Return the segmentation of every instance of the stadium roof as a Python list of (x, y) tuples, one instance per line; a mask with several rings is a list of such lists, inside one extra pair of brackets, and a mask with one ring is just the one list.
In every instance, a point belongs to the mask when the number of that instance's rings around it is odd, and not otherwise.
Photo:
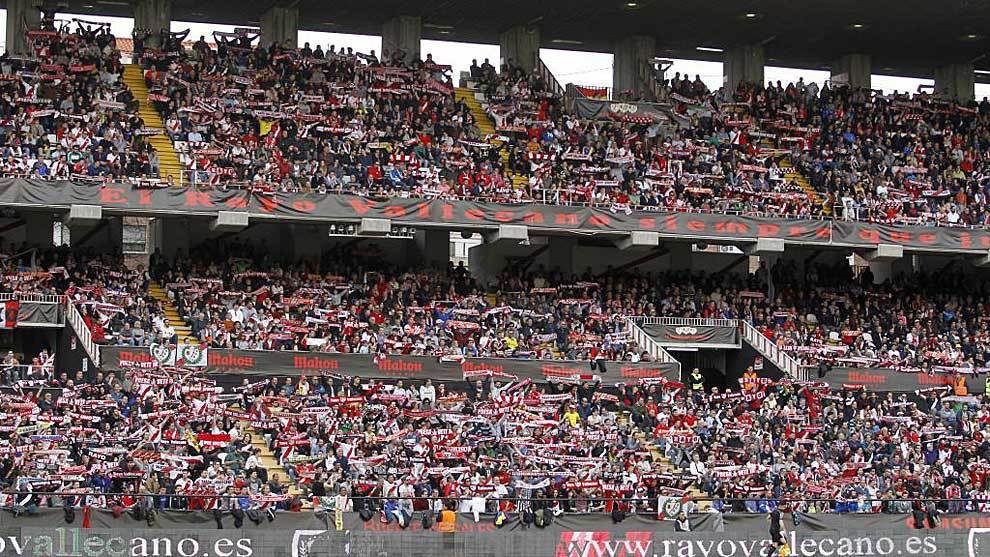
[[(976, 67), (990, 69), (990, 0), (718, 0), (685, 2), (681, 0), (420, 0), (295, 0), (288, 3), (299, 8), (301, 30), (380, 35), (383, 21), (398, 15), (422, 16), (423, 38), (498, 44), (499, 32), (519, 24), (539, 25), (543, 47), (610, 52), (614, 40), (633, 35), (654, 35), (660, 57), (721, 60), (719, 53), (698, 51), (696, 47), (723, 48), (741, 44), (764, 43), (768, 65), (826, 69), (831, 61), (845, 54), (861, 53), (873, 55), (873, 72), (930, 78), (934, 67), (946, 63), (975, 61)], [(213, 0), (173, 0), (173, 20), (256, 26), (275, 1)], [(133, 11), (127, 0), (68, 0), (71, 12), (130, 17)]]

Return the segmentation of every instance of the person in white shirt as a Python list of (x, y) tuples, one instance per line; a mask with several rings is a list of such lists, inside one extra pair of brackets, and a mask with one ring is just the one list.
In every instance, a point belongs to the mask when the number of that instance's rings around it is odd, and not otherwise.
[(431, 406), (435, 404), (436, 400), (436, 390), (432, 383), (432, 379), (427, 379), (425, 383), (419, 387), (419, 395), (422, 402)]
[(343, 512), (349, 512), (353, 511), (353, 501), (348, 497), (346, 488), (341, 488), (336, 496), (334, 496), (334, 508)]
[(410, 516), (413, 514), (413, 502), (412, 498), (415, 494), (415, 489), (413, 483), (413, 479), (408, 476), (398, 489), (398, 495), (402, 498), (398, 502), (399, 509)]
[(695, 453), (689, 467), (689, 473), (695, 477), (698, 482), (702, 481), (708, 472), (706, 464), (700, 460), (700, 455)]

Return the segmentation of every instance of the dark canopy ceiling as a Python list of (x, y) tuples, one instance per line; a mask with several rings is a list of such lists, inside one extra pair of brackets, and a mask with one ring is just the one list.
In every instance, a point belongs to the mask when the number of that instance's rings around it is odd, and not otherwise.
[[(976, 60), (976, 68), (990, 68), (990, 0), (641, 0), (634, 2), (623, 0), (292, 0), (277, 3), (299, 7), (301, 29), (345, 33), (380, 34), (383, 21), (397, 15), (421, 15), (424, 38), (498, 44), (498, 32), (522, 23), (540, 26), (543, 47), (609, 52), (614, 40), (636, 34), (655, 36), (659, 56), (719, 60), (721, 54), (696, 51), (697, 46), (722, 48), (744, 43), (764, 43), (768, 65), (826, 68), (833, 59), (854, 52), (872, 54), (874, 72), (931, 77), (935, 65)], [(276, 1), (225, 0), (173, 0), (173, 19), (254, 26)], [(132, 9), (126, 0), (68, 0), (71, 12), (131, 17)]]

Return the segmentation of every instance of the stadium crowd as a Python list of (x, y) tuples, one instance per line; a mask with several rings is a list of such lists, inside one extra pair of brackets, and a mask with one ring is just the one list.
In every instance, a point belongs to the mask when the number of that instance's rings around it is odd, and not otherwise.
[[(408, 60), (401, 52), (357, 53), (350, 49), (260, 47), (254, 35), (215, 32), (212, 45), (203, 37), (184, 49), (184, 34), (168, 33), (162, 49), (136, 49), (135, 61), (145, 67), (151, 102), (159, 109), (193, 183), (218, 187), (247, 187), (265, 193), (309, 191), (383, 197), (393, 196), (566, 204), (593, 204), (618, 210), (726, 211), (795, 216), (830, 216), (905, 223), (984, 226), (987, 222), (984, 157), (990, 102), (956, 105), (928, 95), (891, 95), (811, 83), (742, 84), (735, 90), (708, 91), (700, 81), (677, 76), (657, 86), (664, 104), (647, 115), (591, 119), (578, 110), (569, 112), (539, 71), (526, 73), (509, 61), (497, 72), (490, 63), (472, 65), (470, 78), (486, 96), (485, 106), (497, 133), (484, 137), (468, 105), (455, 99), (450, 68), (431, 60)], [(77, 20), (30, 34), (36, 57), (3, 56), (1, 128), (5, 140), (0, 171), (6, 175), (94, 180), (158, 175), (158, 157), (144, 138), (150, 133), (136, 113), (137, 101), (122, 82), (120, 54), (107, 25)], [(809, 179), (806, 185), (793, 178), (791, 164)]]
[[(189, 149), (191, 166), (215, 183), (240, 180), (264, 189), (275, 183), (279, 191), (333, 191), (372, 195), (595, 204), (624, 210), (630, 207), (671, 210), (734, 211), (811, 216), (839, 213), (840, 217), (941, 224), (982, 224), (981, 122), (990, 105), (958, 106), (923, 96), (914, 99), (802, 83), (709, 92), (695, 82), (674, 78), (664, 89), (670, 105), (655, 118), (588, 119), (563, 110), (563, 99), (550, 93), (540, 72), (525, 73), (508, 62), (496, 73), (490, 64), (472, 66), (472, 77), (487, 94), (487, 109), (498, 130), (494, 137), (480, 137), (468, 106), (454, 101), (446, 68), (431, 61), (380, 62), (377, 56), (304, 49), (297, 52), (223, 45), (214, 53), (201, 38), (191, 52), (145, 55), (150, 83), (161, 86), (160, 105), (169, 119), (172, 136)], [(812, 180), (809, 190), (786, 177), (791, 160)], [(263, 88), (267, 79), (281, 83), (279, 88)], [(238, 161), (255, 167), (235, 169)], [(500, 152), (508, 157), (503, 169)]]
[(122, 80), (123, 68), (114, 36), (109, 32), (109, 24), (73, 20), (62, 24), (59, 29), (38, 30), (27, 33), (35, 56), (3, 55), (0, 60), (0, 173), (7, 176), (28, 176), (98, 183), (106, 180), (158, 176), (159, 158), (145, 138), (155, 131), (146, 129), (137, 111), (138, 103)]
[(886, 368), (929, 373), (985, 373), (990, 365), (990, 330), (983, 316), (990, 304), (987, 284), (967, 273), (906, 274), (876, 285), (869, 267), (854, 269), (845, 263), (808, 265), (804, 270), (784, 260), (745, 276), (732, 273), (710, 275), (676, 271), (657, 273), (564, 273), (539, 266), (524, 272), (510, 268), (483, 284), (459, 265), (436, 269), (395, 265), (373, 247), (358, 254), (326, 253), (322, 264), (278, 262), (259, 254), (255, 246), (233, 243), (223, 248), (203, 247), (170, 262), (155, 254), (148, 270), (126, 269), (117, 257), (80, 251), (22, 252), (15, 257), (7, 255), (2, 284), (4, 292), (67, 294), (82, 314), (98, 343), (138, 346), (175, 343), (177, 323), (168, 322), (162, 302), (147, 292), (152, 280), (161, 284), (194, 336), (208, 347), (260, 350), (296, 350), (320, 352), (540, 359), (648, 361), (650, 352), (627, 335), (626, 318), (673, 317), (745, 320), (804, 365)]
[(787, 261), (745, 276), (732, 273), (709, 275), (675, 271), (660, 273), (564, 273), (539, 266), (526, 272), (510, 269), (482, 284), (463, 267), (411, 268), (390, 263), (384, 254), (371, 249), (360, 255), (327, 252), (323, 265), (277, 262), (258, 254), (252, 246), (234, 243), (221, 250), (204, 247), (171, 262), (155, 254), (149, 270), (130, 270), (108, 255), (48, 252), (37, 259), (39, 271), (8, 269), (3, 278), (5, 291), (69, 295), (90, 325), (97, 343), (139, 346), (175, 342), (177, 324), (166, 319), (162, 301), (147, 293), (152, 280), (159, 281), (196, 338), (209, 347), (260, 350), (297, 350), (321, 352), (544, 359), (649, 361), (649, 352), (626, 334), (626, 317), (674, 317), (746, 320), (804, 365), (892, 368), (907, 372), (984, 373), (990, 361), (990, 331), (983, 315), (990, 303), (986, 284), (970, 274), (945, 273), (899, 275), (878, 285), (868, 267), (815, 264), (802, 270)]
[[(61, 376), (20, 380), (0, 396), (5, 412), (0, 429), (0, 483), (4, 488), (3, 505), (31, 514), (41, 507), (92, 507), (134, 512), (154, 521), (154, 511), (170, 509), (211, 512), (219, 524), (232, 515), (238, 527), (246, 518), (259, 523), (284, 510), (301, 510), (304, 500), (318, 511), (331, 509), (380, 511), (381, 519), (408, 525), (415, 513), (431, 514), (446, 505), (464, 513), (503, 512), (510, 514), (580, 512), (639, 513), (653, 515), (671, 510), (697, 510), (691, 497), (711, 497), (711, 511), (764, 512), (776, 506), (807, 512), (911, 512), (907, 498), (946, 499), (939, 508), (954, 512), (985, 511), (990, 502), (987, 483), (986, 399), (934, 389), (897, 397), (848, 389), (832, 392), (822, 383), (759, 380), (744, 382), (741, 390), (709, 389), (656, 378), (615, 385), (582, 374), (549, 377), (545, 385), (517, 379), (509, 373), (468, 372), (462, 382), (435, 385), (429, 380), (384, 382), (336, 375), (262, 380), (229, 387), (194, 371), (130, 362), (119, 375)], [(265, 467), (261, 450), (251, 443), (259, 435), (278, 461), (277, 468)]]

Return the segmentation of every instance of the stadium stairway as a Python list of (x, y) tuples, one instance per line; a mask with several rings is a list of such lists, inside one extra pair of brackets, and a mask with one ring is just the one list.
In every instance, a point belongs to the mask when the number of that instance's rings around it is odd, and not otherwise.
[[(808, 179), (795, 168), (787, 157), (780, 161), (780, 166), (785, 172), (785, 178), (788, 182), (792, 181), (799, 185), (806, 194), (813, 205), (821, 205), (823, 201), (820, 195), (813, 187)], [(823, 207), (823, 213), (826, 215), (831, 215), (833, 209), (827, 203)]]
[[(251, 444), (253, 448), (259, 449), (259, 453), (263, 466), (267, 470), (269, 479), (273, 477), (274, 474), (278, 474), (280, 482), (287, 487), (289, 495), (296, 495), (301, 496), (302, 492), (295, 483), (291, 483), (283, 467), (279, 465), (277, 459), (272, 451), (271, 451), (263, 434), (258, 433), (252, 428), (247, 428), (246, 432), (250, 434), (252, 439)], [(304, 507), (308, 508), (311, 506), (308, 501), (303, 500)]]
[[(640, 432), (635, 437), (640, 442), (642, 447), (649, 450), (652, 456), (655, 473), (664, 474), (671, 474), (678, 475), (683, 471), (678, 468), (661, 452), (656, 444), (646, 437), (646, 433)], [(701, 491), (698, 487), (691, 485), (684, 491), (697, 503), (699, 512), (707, 512), (710, 508), (712, 502), (703, 500), (708, 497), (705, 493)], [(629, 419), (629, 415), (624, 413), (618, 417), (617, 424), (622, 425), (628, 424)]]
[(149, 289), (151, 296), (161, 303), (165, 313), (166, 321), (175, 329), (179, 343), (196, 343), (200, 342), (193, 336), (190, 325), (181, 318), (175, 305), (169, 297), (164, 289), (157, 281), (151, 281)]
[[(474, 117), (480, 131), (483, 136), (488, 137), (494, 137), (496, 133), (495, 123), (484, 109), (476, 96), (477, 92), (475, 89), (466, 87), (459, 87), (455, 89), (455, 99), (459, 101), (463, 101), (469, 109)], [(528, 178), (523, 175), (514, 174), (509, 170), (508, 165), (509, 154), (507, 149), (500, 149), (499, 152), (503, 167), (510, 178), (515, 188), (525, 187), (528, 182)], [(489, 142), (500, 146), (502, 142), (494, 139), (488, 139)]]
[(160, 115), (148, 99), (148, 90), (141, 67), (136, 64), (127, 64), (124, 68), (124, 74), (123, 81), (128, 87), (139, 104), (139, 114), (144, 121), (145, 127), (164, 130), (161, 134), (148, 136), (148, 141), (158, 154), (160, 166), (159, 173), (159, 178), (166, 178), (172, 176), (176, 184), (182, 183), (182, 167), (179, 158), (169, 137), (164, 131), (165, 127)]

